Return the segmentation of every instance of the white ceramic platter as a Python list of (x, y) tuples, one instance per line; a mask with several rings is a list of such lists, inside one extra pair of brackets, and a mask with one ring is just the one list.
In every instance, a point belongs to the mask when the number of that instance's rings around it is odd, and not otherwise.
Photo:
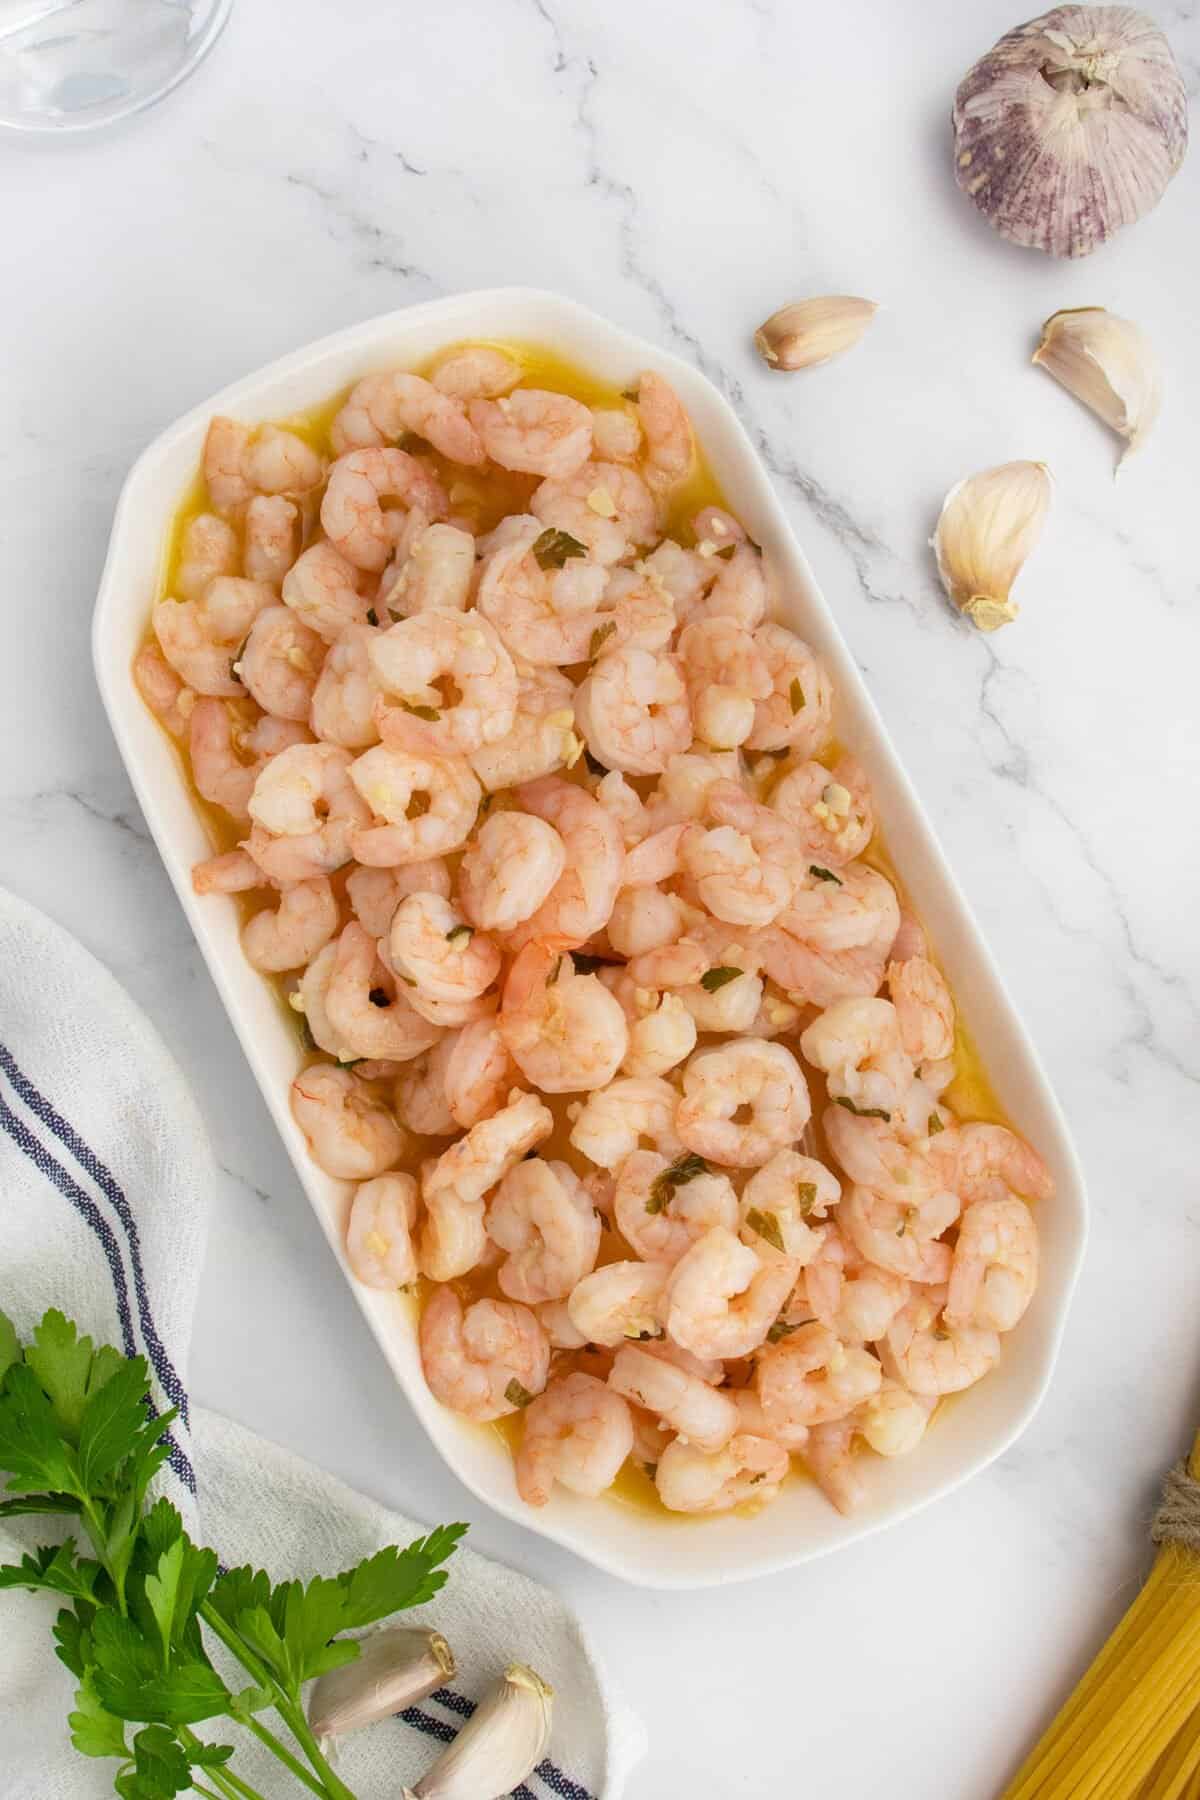
[(94, 658), (101, 694), (138, 799), (249, 1063), (335, 1256), (346, 1267), (341, 1245), (351, 1189), (316, 1169), (288, 1109), (288, 1086), (301, 1061), (299, 1042), (267, 984), (241, 957), (235, 901), (193, 894), (189, 870), (211, 848), (168, 741), (139, 698), (131, 676), (131, 662), (145, 632), (171, 516), (197, 469), (208, 420), (219, 411), (254, 424), (314, 407), (371, 370), (419, 364), (445, 345), (474, 337), (539, 343), (622, 387), (648, 367), (667, 376), (684, 401), (727, 502), (772, 562), (781, 595), (781, 616), (822, 654), (835, 680), (838, 736), (869, 772), (880, 820), (909, 895), (928, 930), (1004, 1107), (1049, 1163), (1058, 1184), (1057, 1198), (1039, 1209), (1043, 1259), (1039, 1292), (994, 1372), (940, 1418), (916, 1454), (891, 1461), (869, 1460), (869, 1500), (853, 1519), (839, 1517), (810, 1483), (792, 1482), (760, 1516), (678, 1520), (603, 1499), (588, 1501), (561, 1492), (539, 1512), (517, 1499), (508, 1452), (495, 1434), (458, 1419), (433, 1399), (421, 1375), (411, 1301), (350, 1285), (416, 1416), (459, 1478), (481, 1501), (620, 1577), (650, 1587), (692, 1588), (769, 1573), (843, 1547), (948, 1493), (1003, 1453), (1029, 1422), (1049, 1383), (1085, 1244), (1086, 1208), (1081, 1171), (1055, 1097), (751, 443), (727, 402), (698, 371), (561, 296), (513, 288), (465, 294), (413, 307), (348, 328), (244, 378), (173, 424), (137, 459), (120, 496), (94, 618)]

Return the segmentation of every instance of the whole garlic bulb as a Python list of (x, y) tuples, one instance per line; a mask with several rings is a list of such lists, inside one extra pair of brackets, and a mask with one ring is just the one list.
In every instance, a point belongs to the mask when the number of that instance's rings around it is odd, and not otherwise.
[(1187, 148), (1187, 99), (1183, 79), (1165, 37), (1150, 18), (1129, 6), (1061, 6), (1009, 32), (968, 72), (958, 89), (953, 110), (957, 183), (996, 229), (1013, 241), (1058, 256), (1084, 256), (1153, 207), (1182, 162)]

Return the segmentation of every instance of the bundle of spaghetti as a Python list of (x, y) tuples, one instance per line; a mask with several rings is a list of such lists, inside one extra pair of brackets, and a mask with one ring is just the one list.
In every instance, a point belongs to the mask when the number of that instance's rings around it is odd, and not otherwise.
[(1062, 1709), (1003, 1794), (1002, 1800), (1200, 1800), (1200, 1437), (1197, 1433), (1189, 1458), (1168, 1472), (1150, 1536), (1159, 1547), (1149, 1579)]

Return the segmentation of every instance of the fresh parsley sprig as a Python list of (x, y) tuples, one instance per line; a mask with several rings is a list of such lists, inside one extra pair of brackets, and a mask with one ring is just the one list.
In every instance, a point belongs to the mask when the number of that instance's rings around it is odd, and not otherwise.
[[(0, 1469), (9, 1473), (0, 1515), (43, 1514), (75, 1518), (78, 1528), (61, 1543), (42, 1546), (0, 1570), (0, 1588), (46, 1589), (67, 1600), (54, 1623), (57, 1654), (79, 1683), (68, 1725), (74, 1746), (84, 1755), (120, 1759), (113, 1787), (122, 1800), (167, 1800), (189, 1790), (221, 1800), (263, 1800), (232, 1767), (233, 1745), (202, 1741), (191, 1727), (222, 1718), (247, 1729), (311, 1792), (328, 1800), (355, 1800), (326, 1760), (306, 1720), (300, 1692), (306, 1681), (359, 1656), (358, 1643), (342, 1635), (429, 1600), (447, 1580), (444, 1565), (467, 1526), (441, 1526), (405, 1548), (389, 1547), (335, 1576), (272, 1583), (266, 1573), (245, 1567), (219, 1573), (216, 1553), (192, 1542), (176, 1509), (164, 1498), (146, 1506), (148, 1484), (172, 1452), (169, 1430), (177, 1414), (154, 1412), (145, 1360), (93, 1342), (53, 1308), (23, 1345), (9, 1319), (0, 1312)], [(250, 1679), (245, 1687), (231, 1687), (210, 1660), (206, 1631), (219, 1640)], [(259, 1716), (272, 1710), (286, 1730), (291, 1746)]]

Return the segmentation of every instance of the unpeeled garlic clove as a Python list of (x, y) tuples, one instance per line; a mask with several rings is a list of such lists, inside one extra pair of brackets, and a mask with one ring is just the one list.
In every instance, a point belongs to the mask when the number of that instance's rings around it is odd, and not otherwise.
[(849, 296), (825, 296), (790, 303), (771, 315), (755, 333), (755, 344), (763, 358), (772, 369), (788, 372), (818, 365), (849, 349), (859, 341), (878, 309), (875, 303)]
[(1158, 416), (1162, 395), (1161, 369), (1155, 353), (1141, 328), (1099, 306), (1058, 311), (1043, 324), (1041, 341), (1032, 358), (1127, 442), (1122, 458), (1138, 449)]
[(1013, 461), (980, 472), (958, 483), (946, 496), (932, 541), (941, 578), (950, 600), (982, 630), (990, 631), (1016, 618), (1018, 609), (1008, 595), (1039, 535), (1048, 509), (1052, 485), (1049, 470), (1041, 462)]
[(317, 1739), (336, 1738), (388, 1717), (425, 1698), (447, 1682), (455, 1672), (455, 1659), (446, 1639), (436, 1631), (394, 1625), (361, 1640), (358, 1657), (318, 1678), (307, 1702), (309, 1723)]
[(513, 1664), (487, 1693), (454, 1739), (412, 1789), (403, 1789), (403, 1800), (496, 1800), (521, 1784), (542, 1760), (550, 1737), (553, 1689), (527, 1665)]

